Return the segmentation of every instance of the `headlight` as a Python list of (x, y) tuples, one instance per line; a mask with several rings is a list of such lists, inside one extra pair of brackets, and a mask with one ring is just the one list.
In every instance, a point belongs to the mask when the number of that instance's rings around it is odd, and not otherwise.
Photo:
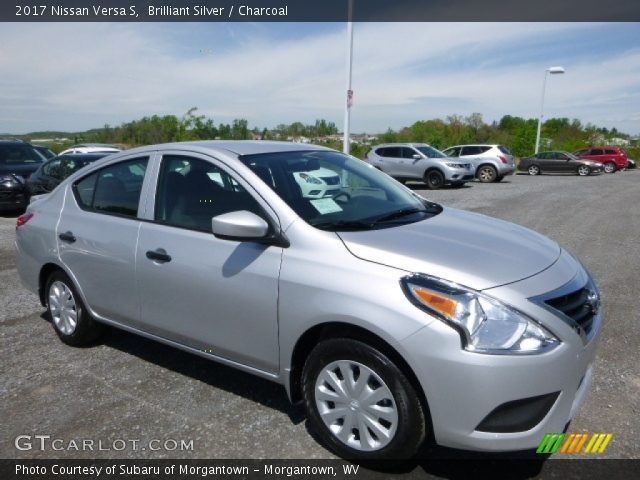
[(300, 177), (308, 183), (315, 184), (321, 184), (322, 182), (314, 177), (305, 173), (299, 173)]
[(0, 183), (8, 182), (17, 184), (21, 183), (21, 179), (12, 175), (0, 175)]
[(413, 304), (431, 314), (453, 327), (460, 333), (464, 348), (469, 351), (490, 354), (525, 354), (538, 353), (552, 349), (560, 343), (559, 339), (539, 324), (522, 313), (492, 297), (450, 282), (423, 275), (415, 275), (402, 278), (401, 282), (404, 292)]
[(462, 164), (458, 163), (446, 162), (446, 165), (452, 168), (464, 168), (466, 167)]

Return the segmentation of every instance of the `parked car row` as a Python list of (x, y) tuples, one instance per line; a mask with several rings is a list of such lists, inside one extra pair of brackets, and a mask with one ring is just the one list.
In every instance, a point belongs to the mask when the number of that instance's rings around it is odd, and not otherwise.
[(82, 167), (109, 154), (119, 152), (117, 148), (109, 145), (91, 144), (77, 145), (63, 152), (58, 156), (47, 147), (34, 145), (20, 140), (0, 140), (0, 211), (11, 211), (25, 208), (31, 195), (46, 193), (50, 192), (64, 179)]
[(540, 152), (532, 156), (521, 159), (518, 169), (527, 172), (531, 175), (537, 175), (541, 173), (575, 173), (582, 176), (603, 172), (612, 173), (618, 170), (635, 168), (635, 161), (628, 159), (625, 151), (619, 147), (594, 147), (596, 148), (581, 149), (571, 153), (564, 151), (554, 151)]
[(375, 167), (402, 182), (413, 180), (424, 181), (428, 189), (438, 189), (445, 185), (460, 186), (467, 182), (477, 179), (484, 183), (499, 182), (507, 175), (512, 174), (515, 170), (514, 158), (509, 150), (501, 145), (461, 145), (448, 148), (443, 152), (427, 144), (421, 143), (408, 143), (404, 144), (384, 144), (373, 147), (368, 153), (366, 161)]
[[(453, 146), (441, 151), (427, 144), (421, 143), (390, 143), (375, 146), (367, 153), (366, 161), (375, 167), (401, 182), (412, 181), (423, 181), (428, 189), (437, 189), (447, 185), (456, 187), (475, 179), (484, 183), (498, 182), (516, 170), (514, 158), (508, 148), (497, 144), (481, 144)], [(603, 172), (609, 173), (628, 168), (635, 168), (635, 161), (628, 159), (625, 151), (618, 147), (595, 147), (579, 150), (573, 153), (562, 151), (552, 151), (542, 152), (520, 160), (518, 170), (534, 175), (545, 173), (573, 173), (580, 176), (586, 176)]]

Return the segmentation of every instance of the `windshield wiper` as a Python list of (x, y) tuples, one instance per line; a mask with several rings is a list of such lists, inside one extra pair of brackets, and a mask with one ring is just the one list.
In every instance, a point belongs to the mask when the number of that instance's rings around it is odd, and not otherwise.
[(315, 227), (321, 229), (349, 230), (359, 230), (370, 229), (374, 227), (375, 223), (373, 222), (356, 221), (342, 220), (333, 221), (322, 222), (315, 224), (311, 224)]
[(423, 213), (427, 213), (427, 210), (425, 208), (415, 207), (409, 208), (404, 208), (381, 217), (376, 219), (375, 222), (376, 223), (384, 222), (394, 220), (406, 216), (413, 214), (422, 212)]

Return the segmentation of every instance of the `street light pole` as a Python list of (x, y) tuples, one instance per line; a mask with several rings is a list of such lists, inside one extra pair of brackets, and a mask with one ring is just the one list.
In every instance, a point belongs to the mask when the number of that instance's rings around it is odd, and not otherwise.
[(542, 122), (543, 117), (544, 101), (547, 77), (547, 73), (552, 74), (564, 74), (565, 70), (563, 67), (558, 66), (554, 67), (551, 67), (545, 70), (543, 82), (541, 100), (540, 113), (538, 121), (535, 148), (535, 154), (537, 154), (539, 150)]
[(343, 135), (343, 151), (345, 154), (349, 154), (350, 148), (350, 110), (353, 102), (352, 79), (353, 38), (353, 26), (352, 22), (353, 6), (353, 0), (349, 0), (348, 9), (347, 39), (348, 44), (347, 55), (347, 66), (346, 95)]

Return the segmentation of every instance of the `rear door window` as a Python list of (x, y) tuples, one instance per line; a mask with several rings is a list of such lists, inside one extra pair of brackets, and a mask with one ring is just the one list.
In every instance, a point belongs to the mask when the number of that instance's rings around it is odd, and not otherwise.
[(466, 147), (462, 147), (461, 156), (474, 155), (478, 155), (482, 153), (482, 148), (478, 146), (464, 146)]
[(146, 157), (121, 162), (104, 168), (76, 182), (74, 188), (76, 199), (83, 209), (102, 213), (119, 215), (133, 218), (137, 217), (138, 207), (148, 160)]

